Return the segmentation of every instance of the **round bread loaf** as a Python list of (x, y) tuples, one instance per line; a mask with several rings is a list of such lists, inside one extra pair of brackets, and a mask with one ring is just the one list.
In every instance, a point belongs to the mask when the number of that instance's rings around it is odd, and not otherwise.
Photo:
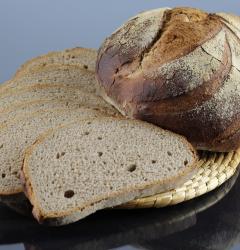
[(96, 66), (96, 76), (100, 85), (103, 98), (113, 105), (123, 114), (129, 117), (147, 121), (185, 136), (196, 148), (215, 151), (229, 151), (240, 147), (240, 33), (240, 17), (224, 13), (210, 14), (197, 9), (187, 8), (164, 8), (143, 12), (129, 20), (105, 40), (99, 51)]

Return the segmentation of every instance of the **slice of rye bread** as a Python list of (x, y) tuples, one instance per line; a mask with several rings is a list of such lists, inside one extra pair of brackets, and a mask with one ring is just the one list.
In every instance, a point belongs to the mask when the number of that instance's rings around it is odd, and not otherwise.
[[(72, 49), (67, 49), (63, 51), (51, 52), (45, 55), (40, 56), (32, 59), (23, 64), (17, 71), (11, 80), (0, 85), (2, 89), (7, 88), (16, 82), (18, 78), (23, 78), (31, 74), (31, 73), (47, 66), (52, 67), (54, 66), (60, 68), (60, 66), (65, 67), (65, 71), (68, 65), (69, 67), (67, 68), (86, 69), (93, 72), (95, 71), (95, 63), (97, 55), (97, 51), (93, 49), (85, 48), (74, 48)], [(37, 79), (40, 80), (42, 79)]]
[[(23, 117), (35, 112), (39, 111), (43, 111), (63, 109), (67, 109), (71, 112), (72, 109), (81, 108), (81, 107), (86, 108), (86, 102), (77, 100), (72, 100), (63, 99), (59, 100), (37, 100), (26, 102), (20, 103), (13, 105), (9, 108), (1, 112), (0, 119), (0, 127), (4, 126), (4, 124), (8, 123), (13, 120), (17, 117)], [(31, 207), (28, 201), (23, 193), (18, 193), (16, 194), (0, 196), (0, 201), (2, 202), (15, 211), (24, 215), (31, 215)], [(103, 107), (99, 106), (90, 108), (97, 112), (98, 111), (107, 115), (120, 116), (120, 114), (115, 110), (108, 107)], [(92, 106), (96, 106), (93, 103)]]
[(105, 116), (106, 114), (90, 108), (81, 107), (77, 109), (59, 109), (40, 111), (33, 113), (23, 117), (19, 117), (10, 122), (0, 127), (0, 196), (6, 196), (19, 194), (23, 191), (19, 176), (19, 171), (21, 168), (25, 149), (35, 141), (39, 134), (43, 133), (46, 130), (54, 128), (78, 119), (95, 118), (93, 117)]
[(12, 89), (17, 89), (25, 86), (29, 86), (39, 84), (39, 85), (44, 84), (65, 84), (73, 86), (80, 86), (84, 87), (89, 92), (96, 92), (97, 86), (94, 72), (92, 72), (74, 65), (67, 66), (63, 65), (48, 64), (44, 66), (39, 66), (28, 72), (13, 80), (2, 88), (2, 93), (3, 93)]
[(15, 77), (17, 77), (23, 73), (24, 75), (26, 71), (27, 71), (37, 66), (47, 64), (51, 64), (72, 65), (78, 65), (88, 69), (88, 70), (95, 71), (95, 64), (97, 56), (97, 50), (88, 48), (76, 47), (77, 48), (68, 49), (61, 51), (50, 52), (50, 53), (36, 57), (26, 62), (19, 68), (14, 76)]
[(98, 210), (118, 205), (134, 199), (169, 190), (183, 184), (197, 169), (196, 163), (197, 157), (193, 148), (183, 137), (144, 122), (122, 118), (97, 118), (79, 121), (61, 128), (43, 134), (38, 139), (26, 152), (21, 175), (26, 194), (33, 206), (33, 214), (39, 222), (51, 225), (62, 225), (77, 221)]
[(47, 64), (66, 65), (73, 65), (82, 67), (91, 71), (95, 71), (95, 63), (97, 55), (97, 51), (95, 49), (83, 48), (75, 48), (71, 49), (67, 49), (62, 51), (51, 52), (47, 54), (36, 57), (30, 60), (29, 60), (22, 65), (20, 67), (15, 74), (13, 78), (16, 78), (39, 66), (43, 66)]
[(68, 99), (60, 99), (62, 100), (47, 99), (45, 100), (41, 99), (31, 101), (18, 103), (6, 109), (1, 111), (0, 118), (0, 127), (10, 121), (16, 118), (17, 117), (28, 115), (30, 113), (34, 113), (38, 111), (57, 109), (65, 108), (70, 110), (82, 107), (90, 107), (95, 110), (98, 111), (114, 116), (121, 116), (121, 114), (117, 111), (109, 107), (105, 107), (97, 106), (94, 104), (89, 105), (89, 102), (88, 105), (83, 101)]
[(85, 92), (82, 86), (75, 87), (59, 84), (44, 84), (40, 85), (36, 85), (27, 87), (23, 87), (18, 90), (13, 89), (13, 90), (5, 92), (0, 95), (0, 114), (7, 109), (11, 109), (11, 105), (16, 105), (25, 102), (35, 101), (40, 99), (47, 100), (52, 100), (60, 102), (66, 102), (67, 99), (71, 102), (76, 102), (85, 106), (103, 108), (112, 112), (116, 112), (114, 108), (107, 103), (100, 97), (94, 94)]

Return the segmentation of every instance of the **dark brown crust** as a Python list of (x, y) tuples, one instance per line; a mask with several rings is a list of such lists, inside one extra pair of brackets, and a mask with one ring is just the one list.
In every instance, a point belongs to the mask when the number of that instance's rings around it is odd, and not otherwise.
[[(160, 75), (156, 78), (151, 78), (147, 77), (142, 68), (142, 63), (146, 61), (144, 57), (149, 55), (152, 50), (157, 50), (158, 41), (161, 41), (164, 32), (160, 29), (159, 31), (145, 49), (134, 51), (123, 53), (124, 49), (116, 42), (115, 34), (108, 38), (99, 51), (96, 67), (97, 74), (96, 75), (99, 82), (105, 89), (107, 95), (110, 95), (120, 103), (127, 100), (129, 102), (133, 101), (136, 102), (160, 100), (173, 97), (167, 87), (169, 79), (165, 79)], [(209, 15), (209, 20), (215, 23), (215, 29), (205, 35), (202, 39), (192, 46), (184, 46), (179, 53), (164, 60), (164, 61), (153, 63), (154, 58), (149, 59), (153, 68), (158, 68), (164, 64), (188, 54), (204, 43), (218, 34), (221, 30), (223, 26), (215, 17), (212, 21), (212, 15)], [(162, 24), (162, 30), (167, 25), (166, 20), (168, 12), (163, 16), (163, 20), (159, 20)], [(226, 54), (223, 63), (229, 64), (228, 56), (229, 50), (226, 44)], [(202, 89), (203, 94), (209, 86), (209, 85)], [(125, 28), (126, 30), (129, 25), (133, 25), (131, 21)], [(131, 74), (136, 74), (136, 77), (132, 77)], [(110, 40), (113, 39), (112, 43), (108, 44)], [(173, 79), (173, 83), (176, 80), (182, 80), (180, 79)], [(157, 92), (154, 97), (152, 93), (153, 93)], [(149, 27), (145, 27), (146, 31)]]
[[(152, 71), (153, 68), (158, 68), (162, 65), (174, 59), (184, 57), (210, 39), (214, 37), (221, 32), (230, 32), (236, 36), (227, 26), (224, 22), (222, 18), (214, 14), (208, 14), (195, 9), (185, 8), (176, 8), (165, 12), (161, 21), (162, 23), (160, 30), (149, 44), (145, 51), (131, 51), (131, 53), (123, 56), (121, 46), (113, 46), (116, 41), (114, 36), (108, 38), (99, 51), (96, 70), (96, 76), (101, 87), (104, 99), (111, 102), (120, 112), (129, 117), (147, 121), (185, 136), (196, 148), (220, 151), (230, 151), (240, 146), (239, 140), (234, 136), (236, 141), (234, 144), (230, 138), (240, 129), (240, 117), (237, 109), (227, 121), (220, 118), (208, 109), (209, 116), (216, 116), (216, 119), (207, 120), (207, 113), (202, 109), (199, 114), (195, 109), (199, 107), (207, 101), (212, 99), (214, 95), (218, 93), (230, 73), (232, 66), (232, 54), (227, 35), (222, 58), (218, 69), (213, 69), (208, 81), (200, 84), (191, 90), (184, 91), (184, 86), (189, 84), (181, 74), (181, 68), (166, 80), (158, 71), (156, 78), (150, 78), (146, 71)], [(160, 54), (165, 44), (166, 51), (170, 45), (164, 37), (167, 32), (175, 32), (177, 25), (173, 20), (173, 31), (171, 31), (171, 20), (173, 13), (177, 13), (180, 17), (178, 22), (183, 24), (179, 26), (184, 32), (189, 28), (183, 20), (185, 17), (198, 19), (205, 24), (201, 27), (205, 31), (199, 37), (192, 46), (188, 47), (184, 42), (180, 47), (181, 53), (174, 53), (175, 56)], [(179, 90), (178, 94), (174, 93), (169, 86), (169, 80)], [(158, 57), (153, 55), (152, 51), (159, 51)], [(198, 22), (195, 27), (199, 27), (199, 32), (202, 32)], [(163, 38), (166, 42), (159, 47)], [(209, 33), (205, 26), (209, 25)], [(213, 28), (212, 23), (217, 25)], [(143, 32), (147, 32), (144, 28)], [(240, 41), (240, 37), (236, 38)], [(148, 62), (146, 65), (146, 57)]]
[[(207, 150), (211, 151), (226, 152), (234, 151), (238, 149), (240, 144), (240, 129), (239, 131), (232, 135), (227, 138), (226, 138), (222, 140), (216, 140), (212, 142), (212, 145), (208, 146)], [(206, 149), (204, 146), (202, 149)]]
[(227, 121), (227, 125), (225, 126), (223, 131), (214, 139), (213, 143), (216, 141), (226, 140), (226, 138), (229, 138), (240, 130), (240, 110), (239, 108), (240, 96), (235, 97), (237, 96), (232, 95), (231, 98), (231, 103), (233, 108), (230, 110), (234, 110), (234, 112), (231, 116), (229, 120)]
[[(212, 74), (211, 78), (207, 81), (202, 83), (201, 85), (186, 93), (175, 97), (165, 98), (167, 99), (161, 99), (161, 90), (152, 90), (151, 84), (148, 84), (145, 92), (148, 93), (154, 93), (153, 101), (147, 101), (148, 105), (151, 105), (152, 111), (154, 113), (158, 113), (177, 112), (184, 111), (195, 108), (210, 99), (211, 99), (212, 95), (217, 92), (220, 87), (222, 86), (224, 81), (228, 75), (230, 71), (231, 67), (231, 53), (228, 41), (226, 39), (225, 44), (225, 51), (224, 55), (222, 59), (222, 63), (217, 71)], [(179, 83), (182, 79), (176, 79), (172, 78), (171, 81)], [(145, 104), (144, 97), (144, 95), (138, 103)], [(138, 100), (135, 101), (138, 102)]]

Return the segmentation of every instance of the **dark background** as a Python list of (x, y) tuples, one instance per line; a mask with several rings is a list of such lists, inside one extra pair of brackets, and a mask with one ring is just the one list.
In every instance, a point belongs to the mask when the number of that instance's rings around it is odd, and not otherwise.
[(78, 46), (98, 48), (105, 37), (111, 33), (120, 25), (130, 17), (143, 10), (162, 7), (185, 6), (191, 6), (201, 8), (211, 12), (223, 11), (228, 12), (232, 12), (240, 15), (240, 0), (203, 0), (199, 1), (191, 0), (180, 1), (174, 0), (164, 0), (160, 1), (154, 0), (123, 0), (119, 1), (111, 0), (46, 0), (0, 0), (0, 83), (9, 79), (19, 66), (28, 59), (53, 50), (61, 50)]

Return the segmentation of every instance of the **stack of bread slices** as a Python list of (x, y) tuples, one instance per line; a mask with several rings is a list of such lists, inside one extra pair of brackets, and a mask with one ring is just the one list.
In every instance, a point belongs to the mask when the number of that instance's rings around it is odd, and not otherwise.
[(129, 120), (121, 115), (98, 95), (98, 87), (94, 72), (97, 53), (94, 49), (77, 48), (58, 52), (54, 52), (33, 59), (21, 66), (12, 79), (0, 85), (0, 197), (1, 201), (23, 213), (28, 213), (30, 209), (35, 218), (41, 223), (52, 225), (62, 225), (74, 222), (100, 209), (115, 206), (137, 198), (154, 194), (177, 187), (186, 181), (195, 172), (197, 157), (195, 151), (185, 138), (142, 121)]

